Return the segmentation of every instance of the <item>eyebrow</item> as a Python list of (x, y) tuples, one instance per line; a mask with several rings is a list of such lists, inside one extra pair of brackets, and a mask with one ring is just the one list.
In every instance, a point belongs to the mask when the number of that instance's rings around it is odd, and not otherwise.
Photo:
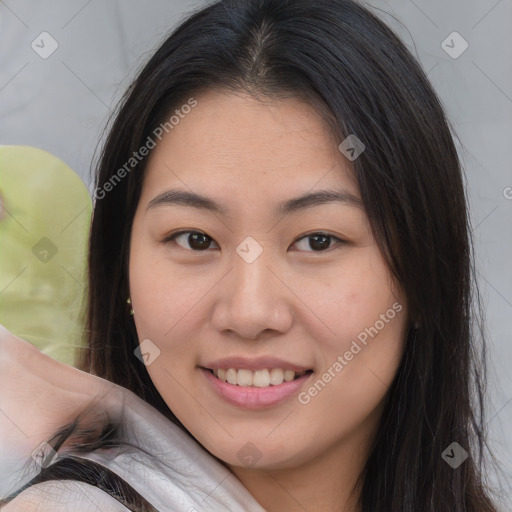
[[(336, 202), (363, 209), (362, 201), (354, 195), (346, 191), (324, 190), (314, 192), (305, 194), (282, 202), (278, 204), (274, 211), (274, 216), (284, 216), (320, 205)], [(160, 206), (169, 205), (179, 205), (193, 207), (198, 209), (210, 211), (225, 216), (229, 215), (229, 210), (212, 199), (208, 197), (189, 191), (178, 189), (170, 189), (160, 194), (150, 201), (146, 207), (146, 211)]]

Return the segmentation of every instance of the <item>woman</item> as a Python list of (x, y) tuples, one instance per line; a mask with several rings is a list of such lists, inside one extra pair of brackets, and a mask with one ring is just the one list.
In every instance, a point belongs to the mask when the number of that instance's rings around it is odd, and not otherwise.
[[(477, 360), (472, 307), (472, 264), (467, 212), (459, 161), (442, 107), (418, 64), (398, 39), (375, 15), (351, 0), (258, 0), (214, 3), (185, 20), (161, 46), (129, 88), (114, 119), (98, 168), (90, 246), (87, 345), (79, 368), (116, 385), (115, 394), (74, 420), (67, 414), (49, 445), (62, 456), (42, 470), (5, 508), (19, 510), (33, 500), (49, 506), (74, 500), (85, 508), (90, 497), (105, 510), (119, 510), (119, 503), (131, 510), (188, 510), (429, 511), (495, 511), (481, 470), (485, 444), (481, 371), (486, 359)], [(93, 396), (107, 396), (95, 389), (71, 408), (80, 413)], [(108, 410), (107, 420), (95, 417)]]

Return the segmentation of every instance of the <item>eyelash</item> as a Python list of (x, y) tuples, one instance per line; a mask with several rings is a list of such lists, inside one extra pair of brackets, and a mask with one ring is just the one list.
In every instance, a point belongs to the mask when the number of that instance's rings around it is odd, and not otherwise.
[[(165, 238), (161, 243), (166, 244), (173, 241), (177, 238), (182, 235), (189, 234), (197, 234), (202, 235), (208, 238), (213, 241), (214, 239), (210, 237), (207, 234), (200, 231), (190, 230), (183, 230), (170, 235)], [(322, 232), (312, 232), (302, 236), (295, 241), (294, 244), (302, 240), (318, 235), (332, 239), (337, 241), (339, 243), (337, 245), (343, 245), (347, 243), (347, 241), (328, 233)], [(304, 252), (319, 253), (323, 253), (330, 252), (336, 247), (336, 244), (324, 250), (318, 251), (306, 251)], [(209, 248), (204, 250), (196, 250), (190, 249), (190, 251), (198, 253), (207, 252)], [(188, 250), (184, 248), (180, 246), (183, 250)]]

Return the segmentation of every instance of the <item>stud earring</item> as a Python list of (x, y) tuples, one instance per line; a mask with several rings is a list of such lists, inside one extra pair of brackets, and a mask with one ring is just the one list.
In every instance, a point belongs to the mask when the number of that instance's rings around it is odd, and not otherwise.
[[(134, 312), (133, 308), (130, 308), (130, 315), (133, 315), (134, 313)], [(127, 303), (131, 305), (131, 299), (130, 296), (127, 300)]]

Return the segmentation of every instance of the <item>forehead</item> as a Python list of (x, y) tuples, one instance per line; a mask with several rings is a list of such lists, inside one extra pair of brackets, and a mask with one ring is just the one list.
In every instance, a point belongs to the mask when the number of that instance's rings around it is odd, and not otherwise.
[(179, 120), (151, 152), (146, 170), (142, 199), (148, 200), (165, 189), (178, 186), (217, 197), (232, 203), (256, 200), (280, 200), (284, 197), (293, 197), (317, 188), (343, 189), (357, 196), (359, 190), (349, 163), (338, 150), (337, 144), (324, 121), (313, 107), (296, 98), (261, 102), (247, 94), (218, 91), (210, 91), (195, 98), (198, 104), (186, 114), (182, 113)]

